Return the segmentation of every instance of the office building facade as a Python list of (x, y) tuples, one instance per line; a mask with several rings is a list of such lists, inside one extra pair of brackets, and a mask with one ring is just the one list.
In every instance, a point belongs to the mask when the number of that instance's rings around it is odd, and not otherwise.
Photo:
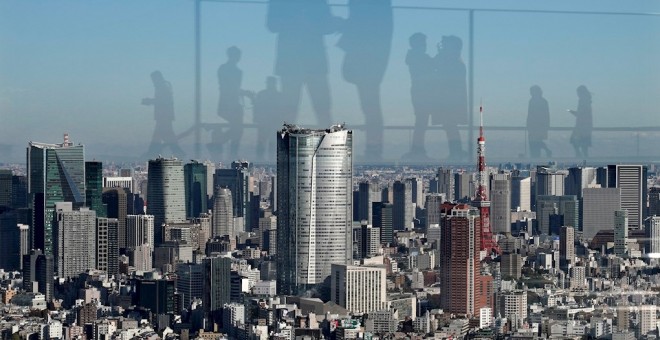
[(162, 229), (162, 225), (166, 223), (180, 223), (186, 221), (185, 204), (185, 199), (183, 169), (181, 162), (174, 158), (170, 159), (160, 158), (149, 161), (148, 172), (147, 209), (148, 213), (154, 216), (154, 234), (156, 246), (163, 241)]
[(53, 224), (56, 215), (55, 204), (59, 202), (71, 202), (75, 208), (84, 206), (86, 202), (84, 151), (84, 146), (71, 143), (67, 135), (65, 135), (64, 142), (60, 144), (51, 144), (30, 142), (27, 149), (27, 164), (29, 204), (32, 209), (31, 239), (33, 248), (43, 250), (45, 255), (54, 255), (53, 245), (54, 241)]
[(296, 294), (313, 285), (320, 283), (331, 274), (331, 263), (344, 263), (352, 257), (352, 132), (339, 124), (324, 130), (313, 130), (287, 124), (277, 135), (278, 140), (277, 167), (277, 199), (278, 273), (277, 287), (280, 294)]

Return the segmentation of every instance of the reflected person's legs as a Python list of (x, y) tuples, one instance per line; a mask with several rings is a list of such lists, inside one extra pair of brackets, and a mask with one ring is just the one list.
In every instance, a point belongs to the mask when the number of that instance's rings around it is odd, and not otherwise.
[(372, 84), (363, 84), (357, 85), (357, 88), (362, 111), (365, 115), (366, 135), (366, 150), (365, 154), (368, 158), (375, 159), (381, 159), (383, 154), (383, 119), (380, 98), (380, 83), (374, 83)]
[(297, 115), (300, 102), (303, 81), (302, 77), (295, 75), (283, 76), (281, 78), (282, 98), (283, 116), (281, 117), (283, 121), (289, 124), (296, 124), (298, 119)]
[(425, 144), (425, 135), (430, 115), (423, 112), (416, 112), (415, 117), (415, 122), (411, 147), (410, 153), (413, 154), (426, 155)]
[(328, 127), (332, 124), (332, 120), (330, 111), (331, 107), (331, 103), (330, 90), (327, 77), (325, 74), (311, 74), (306, 76), (306, 85), (317, 119), (318, 124), (322, 127)]
[(447, 137), (449, 149), (449, 159), (456, 160), (461, 160), (465, 158), (465, 153), (462, 148), (462, 144), (460, 134), (457, 125), (453, 124), (445, 124), (444, 127)]
[(242, 114), (234, 116), (230, 119), (228, 119), (229, 127), (227, 133), (229, 137), (230, 141), (229, 148), (229, 154), (232, 159), (237, 159), (238, 155), (238, 151), (243, 133), (243, 119)]
[(267, 147), (268, 141), (267, 137), (273, 135), (268, 133), (268, 127), (266, 126), (259, 126), (257, 130), (256, 149), (257, 160), (260, 161), (265, 161), (264, 156), (264, 152)]
[(535, 159), (540, 157), (540, 142), (530, 137), (529, 142), (529, 152), (530, 158)]
[(165, 124), (163, 124), (162, 131), (162, 137), (165, 145), (169, 147), (173, 154), (179, 158), (183, 158), (185, 156), (185, 152), (181, 149), (178, 143), (178, 140), (172, 126), (172, 122), (168, 122)]

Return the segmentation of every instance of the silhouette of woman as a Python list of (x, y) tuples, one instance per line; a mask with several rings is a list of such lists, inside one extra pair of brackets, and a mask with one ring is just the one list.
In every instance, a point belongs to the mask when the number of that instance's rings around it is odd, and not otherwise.
[(588, 158), (588, 149), (592, 143), (593, 118), (592, 115), (592, 96), (586, 86), (581, 85), (577, 88), (578, 102), (577, 110), (569, 110), (569, 112), (576, 116), (576, 123), (570, 138), (570, 142), (573, 146), (577, 157), (582, 158)]
[(410, 48), (406, 56), (406, 63), (408, 66), (411, 82), (410, 94), (415, 116), (415, 125), (413, 133), (413, 137), (410, 151), (402, 157), (405, 159), (412, 160), (428, 160), (425, 147), (425, 134), (428, 124), (429, 118), (435, 109), (437, 111), (437, 69), (436, 64), (433, 58), (427, 54), (427, 37), (422, 33), (417, 32), (409, 37), (409, 44)]
[(217, 130), (213, 132), (212, 142), (209, 146), (219, 153), (222, 153), (223, 144), (229, 141), (229, 152), (231, 159), (236, 159), (241, 138), (243, 131), (243, 126), (244, 106), (243, 97), (253, 98), (253, 93), (242, 89), (242, 70), (238, 68), (238, 63), (241, 58), (241, 50), (234, 46), (227, 48), (227, 62), (221, 65), (217, 72), (219, 91), (219, 97), (217, 114), (228, 122), (229, 128), (223, 132)]
[(544, 141), (548, 138), (548, 132), (550, 124), (549, 106), (547, 100), (543, 96), (542, 89), (537, 85), (535, 85), (530, 88), (530, 93), (531, 97), (529, 101), (527, 120), (527, 128), (530, 156), (533, 158), (539, 158), (543, 148), (548, 158), (552, 156), (552, 152), (547, 146)]
[(440, 103), (439, 110), (432, 111), (432, 124), (437, 125), (442, 124), (447, 136), (449, 147), (449, 159), (456, 160), (460, 160), (464, 159), (466, 155), (463, 149), (460, 134), (458, 129), (458, 125), (467, 123), (467, 115), (468, 111), (467, 96), (466, 69), (465, 65), (461, 58), (462, 41), (459, 37), (453, 36), (443, 36), (436, 56), (438, 71), (439, 83), (437, 95)]
[(367, 147), (365, 155), (375, 160), (382, 159), (383, 131), (383, 119), (380, 98), (380, 86), (388, 64), (391, 46), (393, 27), (393, 18), (391, 0), (348, 0), (349, 16), (343, 23), (340, 29), (342, 36), (336, 45), (345, 51), (342, 69), (343, 76), (346, 81), (356, 85), (362, 111), (365, 117)]
[(140, 104), (154, 107), (154, 118), (156, 123), (150, 146), (145, 156), (152, 157), (161, 153), (164, 147), (168, 146), (173, 153), (178, 157), (183, 157), (186, 153), (179, 147), (177, 138), (173, 130), (172, 122), (175, 120), (172, 87), (170, 82), (166, 81), (160, 71), (155, 71), (150, 74), (154, 89), (154, 98), (143, 98)]

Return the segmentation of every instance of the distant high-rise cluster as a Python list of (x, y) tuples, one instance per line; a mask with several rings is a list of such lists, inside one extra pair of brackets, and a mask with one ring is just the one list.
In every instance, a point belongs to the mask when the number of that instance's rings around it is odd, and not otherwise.
[[(600, 167), (510, 164), (486, 167), (484, 130), (479, 133), (477, 167), (393, 168), (353, 167), (353, 132), (341, 124), (318, 130), (287, 124), (272, 136), (277, 140), (277, 164), (275, 168), (239, 159), (226, 165), (159, 157), (127, 166), (85, 160), (83, 146), (66, 139), (60, 144), (29, 143), (26, 169), (0, 170), (0, 302), (33, 310), (60, 309), (63, 313), (51, 313), (40, 329), (51, 338), (86, 337), (149, 337), (152, 332), (174, 332), (179, 336), (246, 338), (335, 338), (386, 337), (397, 331), (420, 337), (554, 337), (586, 336), (639, 339), (654, 332), (656, 275), (660, 260), (660, 192), (656, 167), (636, 164), (613, 164)], [(17, 325), (26, 335), (31, 327)], [(110, 311), (125, 310), (121, 317)]]

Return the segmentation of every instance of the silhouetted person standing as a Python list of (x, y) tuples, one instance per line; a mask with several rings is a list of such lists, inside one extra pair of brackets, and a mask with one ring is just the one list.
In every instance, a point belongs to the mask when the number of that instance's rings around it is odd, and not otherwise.
[(160, 71), (155, 71), (150, 74), (154, 87), (154, 98), (142, 98), (141, 105), (149, 105), (154, 107), (154, 118), (156, 123), (151, 143), (146, 155), (148, 157), (152, 157), (161, 153), (164, 147), (169, 147), (171, 151), (178, 157), (183, 157), (186, 153), (178, 146), (178, 140), (173, 130), (172, 122), (175, 120), (172, 87), (170, 82), (166, 81)]
[(577, 110), (569, 110), (569, 112), (576, 116), (576, 124), (570, 138), (570, 142), (573, 146), (577, 157), (582, 158), (588, 158), (588, 149), (592, 143), (593, 118), (592, 115), (592, 96), (585, 85), (581, 85), (577, 88), (578, 102)]
[(231, 159), (236, 159), (238, 155), (238, 150), (243, 131), (244, 101), (244, 97), (252, 97), (252, 92), (248, 91), (242, 89), (242, 72), (238, 67), (238, 63), (241, 58), (241, 52), (239, 48), (232, 46), (227, 49), (227, 62), (221, 65), (218, 70), (217, 74), (219, 89), (219, 99), (217, 112), (219, 116), (227, 121), (229, 125), (228, 129), (224, 131), (217, 129), (213, 131), (212, 142), (208, 147), (213, 151), (222, 154), (223, 144), (229, 141), (229, 152)]
[(287, 115), (286, 122), (296, 122), (303, 84), (307, 88), (319, 125), (326, 127), (331, 124), (331, 112), (330, 90), (327, 77), (328, 65), (324, 36), (336, 31), (338, 19), (332, 16), (330, 8), (326, 0), (269, 0), (267, 19), (267, 28), (272, 32), (277, 34), (277, 46), (276, 51), (275, 74), (280, 77), (285, 108)]
[(530, 155), (533, 158), (539, 158), (542, 150), (544, 150), (548, 158), (552, 156), (552, 152), (547, 146), (544, 141), (548, 138), (548, 133), (550, 122), (549, 106), (547, 100), (543, 96), (542, 89), (537, 85), (535, 85), (530, 88), (530, 93), (531, 97), (529, 101), (527, 120), (527, 130)]
[(413, 134), (411, 149), (408, 153), (404, 155), (404, 159), (415, 160), (428, 160), (425, 147), (425, 134), (428, 124), (429, 118), (434, 111), (438, 109), (437, 94), (437, 89), (438, 83), (436, 62), (431, 56), (427, 54), (427, 37), (422, 33), (417, 32), (409, 37), (409, 44), (410, 48), (406, 56), (406, 63), (408, 67), (410, 75), (411, 85), (410, 93), (415, 117), (415, 124)]
[(458, 129), (458, 125), (467, 124), (468, 105), (467, 98), (466, 67), (461, 58), (462, 44), (462, 40), (455, 36), (443, 36), (436, 56), (438, 71), (439, 83), (437, 95), (440, 104), (438, 110), (432, 111), (432, 121), (434, 125), (442, 125), (446, 132), (449, 146), (449, 159), (456, 160), (460, 160), (464, 159), (466, 155), (463, 149), (460, 134)]
[(380, 87), (389, 59), (393, 28), (393, 18), (391, 0), (348, 0), (349, 16), (341, 27), (342, 36), (337, 45), (346, 52), (341, 70), (345, 81), (356, 85), (362, 111), (365, 117), (367, 147), (366, 156), (375, 160), (382, 158), (383, 134), (383, 115), (381, 106)]
[[(254, 121), (258, 127), (256, 151), (259, 160), (270, 160), (275, 157), (275, 140), (272, 132), (277, 130), (278, 125), (281, 125), (283, 121), (282, 105), (282, 95), (277, 88), (277, 79), (271, 76), (266, 78), (266, 88), (258, 92), (254, 101)], [(264, 159), (264, 151), (268, 152)]]

